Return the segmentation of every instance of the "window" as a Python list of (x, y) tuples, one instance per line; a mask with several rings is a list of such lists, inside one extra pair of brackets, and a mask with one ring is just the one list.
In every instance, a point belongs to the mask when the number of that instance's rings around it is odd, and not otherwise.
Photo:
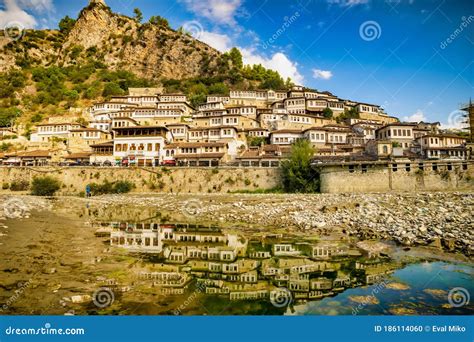
[(405, 167), (406, 172), (410, 172), (411, 168), (411, 165), (410, 164), (406, 164)]
[(398, 165), (396, 164), (392, 164), (392, 170), (393, 172), (397, 172), (398, 170)]
[(367, 173), (368, 168), (367, 164), (363, 164), (362, 163), (361, 168), (362, 173)]

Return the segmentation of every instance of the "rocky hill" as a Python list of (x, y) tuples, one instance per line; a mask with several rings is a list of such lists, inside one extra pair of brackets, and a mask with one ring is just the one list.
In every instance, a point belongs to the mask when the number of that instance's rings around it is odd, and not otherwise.
[[(170, 28), (166, 19), (159, 16), (151, 17), (148, 23), (141, 23), (141, 19), (116, 14), (101, 0), (91, 0), (88, 6), (81, 10), (76, 19), (65, 17), (59, 23), (59, 30), (26, 30), (14, 36), (11, 31), (0, 30), (0, 127), (13, 127), (22, 137), (28, 137), (36, 124), (50, 120), (84, 121), (87, 110), (93, 103), (117, 95), (127, 94), (130, 87), (158, 87), (167, 92), (181, 92), (186, 94), (192, 105), (196, 106), (205, 101), (208, 94), (228, 94), (230, 88), (247, 89), (261, 88), (282, 89), (291, 84), (290, 80), (284, 81), (278, 73), (258, 65), (243, 65), (241, 52), (235, 48), (223, 54), (204, 43), (197, 40), (182, 30)], [(0, 140), (0, 152), (13, 149), (11, 143)]]
[(113, 13), (109, 7), (101, 0), (92, 0), (89, 5), (82, 10), (72, 27), (66, 30), (27, 30), (20, 39), (15, 41), (4, 35), (0, 40), (0, 70), (5, 71), (13, 67), (58, 65), (62, 67), (84, 63), (89, 57), (104, 63), (111, 70), (128, 70), (141, 77), (152, 79), (167, 78), (180, 79), (216, 75), (219, 71), (220, 64), (224, 62), (221, 53), (206, 44), (195, 39), (186, 33), (173, 30), (163, 23), (140, 23), (135, 19)]

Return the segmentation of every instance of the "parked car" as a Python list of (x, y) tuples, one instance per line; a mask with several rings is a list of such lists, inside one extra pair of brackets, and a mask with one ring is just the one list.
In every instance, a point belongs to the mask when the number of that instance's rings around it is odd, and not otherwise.
[(174, 160), (166, 160), (162, 162), (161, 165), (164, 166), (176, 166), (176, 161)]

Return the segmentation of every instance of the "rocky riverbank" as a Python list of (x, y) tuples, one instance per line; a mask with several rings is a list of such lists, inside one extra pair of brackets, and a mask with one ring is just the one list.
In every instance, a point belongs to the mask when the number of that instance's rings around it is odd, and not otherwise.
[[(270, 232), (307, 234), (323, 236), (332, 234), (336, 231), (362, 239), (373, 239), (392, 240), (405, 246), (430, 245), (443, 248), (449, 251), (458, 251), (468, 255), (474, 255), (474, 192), (454, 192), (438, 193), (335, 194), (293, 195), (285, 194), (211, 194), (189, 195), (154, 194), (101, 196), (89, 199), (80, 198), (62, 199), (76, 205), (86, 205), (96, 210), (99, 218), (112, 210), (123, 211), (130, 207), (140, 207), (148, 216), (154, 213), (162, 216), (163, 220), (184, 222), (213, 223), (226, 227), (234, 227), (240, 229), (250, 228), (269, 232), (268, 228), (273, 228)], [(19, 197), (15, 199), (4, 197), (5, 203), (14, 203), (15, 210), (6, 209), (0, 214), (15, 215), (25, 214), (30, 210), (40, 209), (48, 205), (43, 199), (39, 200), (31, 197)], [(27, 204), (22, 208), (21, 201)]]

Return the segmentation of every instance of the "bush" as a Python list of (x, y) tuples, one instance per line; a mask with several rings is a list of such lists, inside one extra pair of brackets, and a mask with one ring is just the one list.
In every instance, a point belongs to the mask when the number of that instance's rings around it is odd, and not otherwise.
[(131, 191), (134, 187), (134, 185), (132, 182), (128, 181), (119, 181), (115, 183), (113, 187), (114, 193), (127, 193)]
[(10, 185), (10, 190), (13, 191), (23, 191), (28, 190), (29, 186), (29, 182), (25, 180), (16, 180), (18, 181), (13, 181)]
[(128, 181), (118, 181), (113, 183), (106, 180), (101, 184), (95, 183), (90, 184), (91, 193), (95, 195), (108, 194), (114, 194), (127, 193), (131, 191), (135, 186), (132, 182)]
[(54, 178), (49, 176), (43, 177), (35, 177), (32, 182), (32, 189), (31, 194), (35, 196), (52, 196), (61, 188), (61, 184), (58, 180)]

